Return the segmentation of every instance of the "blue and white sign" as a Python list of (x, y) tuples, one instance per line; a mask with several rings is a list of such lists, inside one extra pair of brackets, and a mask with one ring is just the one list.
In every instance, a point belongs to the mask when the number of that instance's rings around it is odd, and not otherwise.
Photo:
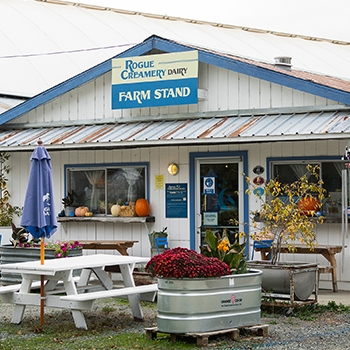
[(203, 180), (203, 193), (206, 194), (211, 194), (215, 193), (215, 177), (204, 177)]
[(168, 183), (166, 185), (166, 218), (187, 218), (187, 183), (174, 184)]
[(188, 51), (176, 53), (143, 56), (115, 59), (112, 60), (112, 109), (118, 109), (148, 107), (190, 104), (194, 104), (198, 102), (198, 51)]

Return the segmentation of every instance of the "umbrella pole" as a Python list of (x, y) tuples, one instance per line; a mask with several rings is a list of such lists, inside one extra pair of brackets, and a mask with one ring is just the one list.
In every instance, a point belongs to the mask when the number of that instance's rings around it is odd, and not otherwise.
[[(41, 275), (40, 291), (40, 325), (43, 326), (44, 324), (44, 310), (45, 300), (44, 281), (44, 275)], [(40, 253), (40, 261), (42, 266), (44, 263), (44, 256), (45, 252), (44, 248), (45, 248), (44, 242), (44, 238), (42, 236), (41, 240)]]

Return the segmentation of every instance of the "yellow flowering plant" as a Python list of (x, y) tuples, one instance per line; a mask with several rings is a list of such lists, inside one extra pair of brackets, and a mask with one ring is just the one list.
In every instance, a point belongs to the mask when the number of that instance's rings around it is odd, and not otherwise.
[[(291, 183), (282, 183), (278, 179), (271, 179), (266, 183), (262, 194), (254, 191), (258, 186), (251, 182), (250, 178), (246, 175), (246, 181), (248, 185), (247, 194), (255, 194), (257, 199), (260, 203), (260, 211), (254, 212), (253, 223), (255, 229), (258, 223), (262, 223), (259, 234), (253, 234), (252, 238), (256, 240), (267, 239), (273, 238), (273, 244), (271, 252), (272, 256), (272, 264), (279, 262), (280, 258), (282, 244), (287, 244), (289, 251), (293, 252), (297, 243), (307, 245), (312, 251), (317, 245), (316, 234), (315, 230), (316, 224), (322, 224), (324, 220), (323, 214), (320, 210), (326, 191), (323, 187), (323, 182), (320, 178), (320, 171), (319, 166), (306, 165), (305, 174)], [(307, 202), (314, 203), (311, 210), (305, 207)]]
[(221, 234), (214, 234), (211, 230), (207, 230), (206, 233), (205, 240), (204, 238), (205, 245), (201, 246), (201, 252), (203, 256), (210, 257), (215, 257), (224, 262), (230, 267), (231, 273), (237, 274), (244, 273), (248, 271), (245, 252), (246, 248), (246, 240), (244, 239), (243, 243), (239, 243), (239, 238), (243, 238), (244, 233), (236, 234), (235, 240), (234, 244), (230, 242), (226, 229), (225, 229), (221, 238)]

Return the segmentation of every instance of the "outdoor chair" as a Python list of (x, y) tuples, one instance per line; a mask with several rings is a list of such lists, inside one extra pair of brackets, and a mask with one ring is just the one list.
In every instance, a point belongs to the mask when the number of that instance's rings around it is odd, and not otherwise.
[(167, 237), (157, 237), (159, 238), (155, 238), (156, 248), (159, 255), (160, 253), (160, 248), (167, 249), (169, 249), (168, 244)]
[(258, 241), (254, 241), (253, 243), (252, 256), (252, 260), (254, 260), (254, 255), (255, 249), (270, 249), (270, 253), (269, 256), (270, 260), (272, 260), (272, 256), (271, 252), (273, 240), (262, 240)]

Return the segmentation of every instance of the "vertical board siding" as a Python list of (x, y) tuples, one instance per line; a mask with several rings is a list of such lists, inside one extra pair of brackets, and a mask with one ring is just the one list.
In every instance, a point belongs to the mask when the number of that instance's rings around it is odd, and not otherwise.
[[(62, 210), (61, 199), (64, 193), (64, 165), (68, 164), (138, 162), (149, 162), (149, 195), (152, 213), (156, 218), (156, 223), (149, 223), (149, 230), (159, 230), (166, 226), (169, 228), (169, 233), (176, 242), (183, 244), (189, 243), (189, 219), (165, 219), (165, 190), (155, 190), (155, 176), (159, 174), (164, 175), (164, 183), (189, 183), (189, 152), (206, 152), (248, 150), (249, 158), (249, 175), (254, 176), (251, 172), (253, 167), (258, 164), (266, 166), (266, 157), (271, 156), (276, 157), (337, 155), (343, 148), (348, 140), (333, 140), (327, 141), (283, 142), (245, 145), (228, 144), (224, 145), (215, 145), (156, 147), (139, 149), (107, 150), (85, 150), (51, 151), (52, 163), (54, 174), (54, 182), (55, 204), (57, 213)], [(142, 236), (147, 235), (148, 231), (144, 225), (134, 224), (130, 225), (102, 224), (95, 224), (86, 226), (86, 224), (68, 224), (66, 230), (61, 225), (55, 238), (62, 239), (70, 238), (91, 239), (95, 236), (100, 239), (117, 238), (131, 238), (142, 241)], [(22, 206), (24, 202), (24, 198), (27, 187), (30, 165), (30, 158), (31, 152), (15, 152), (10, 154), (12, 172), (19, 175), (16, 179), (12, 178), (9, 184), (12, 204)], [(339, 240), (339, 227), (335, 224), (330, 227), (326, 226), (320, 227), (320, 238), (325, 242)], [(170, 162), (179, 163), (180, 171), (178, 175), (172, 176), (167, 173), (167, 167)], [(255, 199), (250, 199), (251, 210), (256, 207)], [(148, 253), (148, 244), (141, 248), (144, 255)], [(15, 217), (15, 223), (19, 224), (19, 219)]]
[(122, 120), (126, 118), (156, 116), (174, 114), (184, 114), (200, 112), (221, 111), (233, 109), (250, 109), (325, 105), (333, 103), (332, 101), (255, 78), (201, 63), (200, 66), (199, 87), (207, 91), (207, 99), (199, 101), (198, 104), (166, 107), (143, 108), (128, 110), (111, 110), (111, 73), (109, 72), (98, 78), (64, 94), (56, 99), (45, 104), (45, 108), (39, 107), (25, 115), (13, 121), (15, 123), (43, 123), (47, 122), (96, 120), (111, 119)]

